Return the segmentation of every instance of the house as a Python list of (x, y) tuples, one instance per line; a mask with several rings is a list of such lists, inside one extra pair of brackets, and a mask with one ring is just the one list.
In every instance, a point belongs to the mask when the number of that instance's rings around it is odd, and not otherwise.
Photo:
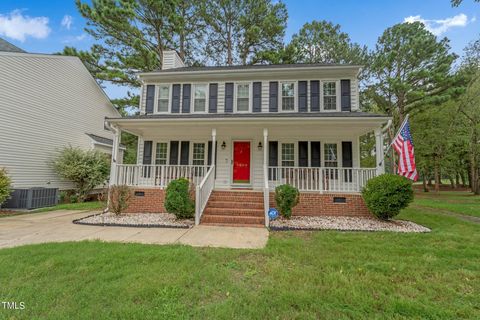
[[(80, 60), (76, 57), (28, 53), (1, 39), (0, 40), (0, 167), (4, 167), (11, 178), (14, 189), (19, 189), (37, 187), (67, 189), (72, 188), (72, 184), (59, 178), (51, 167), (50, 162), (55, 154), (60, 148), (70, 146), (100, 150), (108, 154), (112, 154), (113, 134), (104, 127), (104, 117), (119, 117), (120, 115)], [(119, 146), (120, 160), (123, 147)]]
[(138, 74), (142, 82), (140, 114), (121, 118), (108, 118), (107, 122), (116, 135), (115, 143), (122, 130), (139, 136), (137, 165), (112, 164), (112, 184), (125, 184), (135, 188), (135, 196), (129, 208), (131, 212), (163, 212), (164, 189), (173, 178), (188, 177), (196, 187), (196, 223), (248, 225), (268, 225), (268, 209), (275, 206), (273, 193), (276, 186), (287, 183), (297, 187), (301, 191), (300, 201), (293, 211), (298, 215), (369, 215), (360, 193), (367, 180), (384, 172), (381, 153), (377, 154), (377, 166), (373, 168), (360, 168), (360, 150), (359, 137), (370, 132), (375, 132), (377, 150), (382, 148), (382, 128), (390, 118), (359, 111), (359, 93), (357, 77), (361, 67), (354, 65), (307, 64), (212, 67), (186, 67), (174, 51), (164, 53), (163, 70)]

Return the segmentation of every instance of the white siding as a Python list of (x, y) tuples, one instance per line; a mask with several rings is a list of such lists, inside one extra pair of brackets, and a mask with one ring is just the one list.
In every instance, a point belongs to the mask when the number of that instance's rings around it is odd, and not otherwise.
[(48, 164), (58, 149), (70, 145), (89, 149), (93, 147), (91, 138), (85, 134), (90, 133), (112, 139), (112, 134), (104, 129), (104, 117), (119, 117), (118, 113), (78, 58), (46, 55), (0, 53), (0, 167), (6, 168), (15, 188), (24, 187), (49, 187), (70, 188), (70, 184), (59, 179)]

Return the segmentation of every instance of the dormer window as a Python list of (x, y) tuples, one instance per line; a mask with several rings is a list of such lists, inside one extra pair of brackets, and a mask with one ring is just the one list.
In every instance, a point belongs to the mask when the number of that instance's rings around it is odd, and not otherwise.
[(284, 111), (294, 111), (295, 109), (295, 84), (292, 82), (285, 82), (281, 83), (281, 110)]
[(324, 82), (323, 83), (323, 109), (327, 111), (333, 111), (337, 110), (337, 95), (336, 82), (334, 81), (326, 81)]
[(157, 112), (168, 112), (169, 101), (170, 93), (170, 86), (168, 85), (159, 85), (158, 88), (158, 99)]
[(206, 110), (206, 105), (207, 89), (207, 85), (203, 84), (196, 84), (194, 87), (194, 102), (193, 111), (196, 112), (205, 112)]
[(248, 83), (243, 83), (241, 84), (237, 84), (237, 93), (236, 106), (237, 112), (248, 112), (249, 110), (250, 86)]

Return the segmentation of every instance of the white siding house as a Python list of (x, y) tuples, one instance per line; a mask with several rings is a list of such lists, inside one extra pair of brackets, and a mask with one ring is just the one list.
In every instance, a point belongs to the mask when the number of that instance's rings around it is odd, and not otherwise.
[(0, 52), (0, 166), (6, 169), (13, 182), (13, 188), (46, 187), (56, 187), (63, 189), (72, 187), (69, 183), (60, 179), (51, 168), (50, 161), (58, 150), (69, 145), (86, 149), (96, 148), (111, 155), (112, 133), (104, 128), (104, 117), (119, 117), (120, 115), (80, 60), (76, 57), (26, 53), (9, 51), (11, 52)]

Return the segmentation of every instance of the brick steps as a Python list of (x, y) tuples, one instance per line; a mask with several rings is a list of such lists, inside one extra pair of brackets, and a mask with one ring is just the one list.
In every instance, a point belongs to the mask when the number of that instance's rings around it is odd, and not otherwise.
[(212, 193), (202, 216), (201, 223), (208, 225), (231, 226), (237, 226), (264, 227), (263, 195), (261, 192), (247, 191), (214, 191)]

